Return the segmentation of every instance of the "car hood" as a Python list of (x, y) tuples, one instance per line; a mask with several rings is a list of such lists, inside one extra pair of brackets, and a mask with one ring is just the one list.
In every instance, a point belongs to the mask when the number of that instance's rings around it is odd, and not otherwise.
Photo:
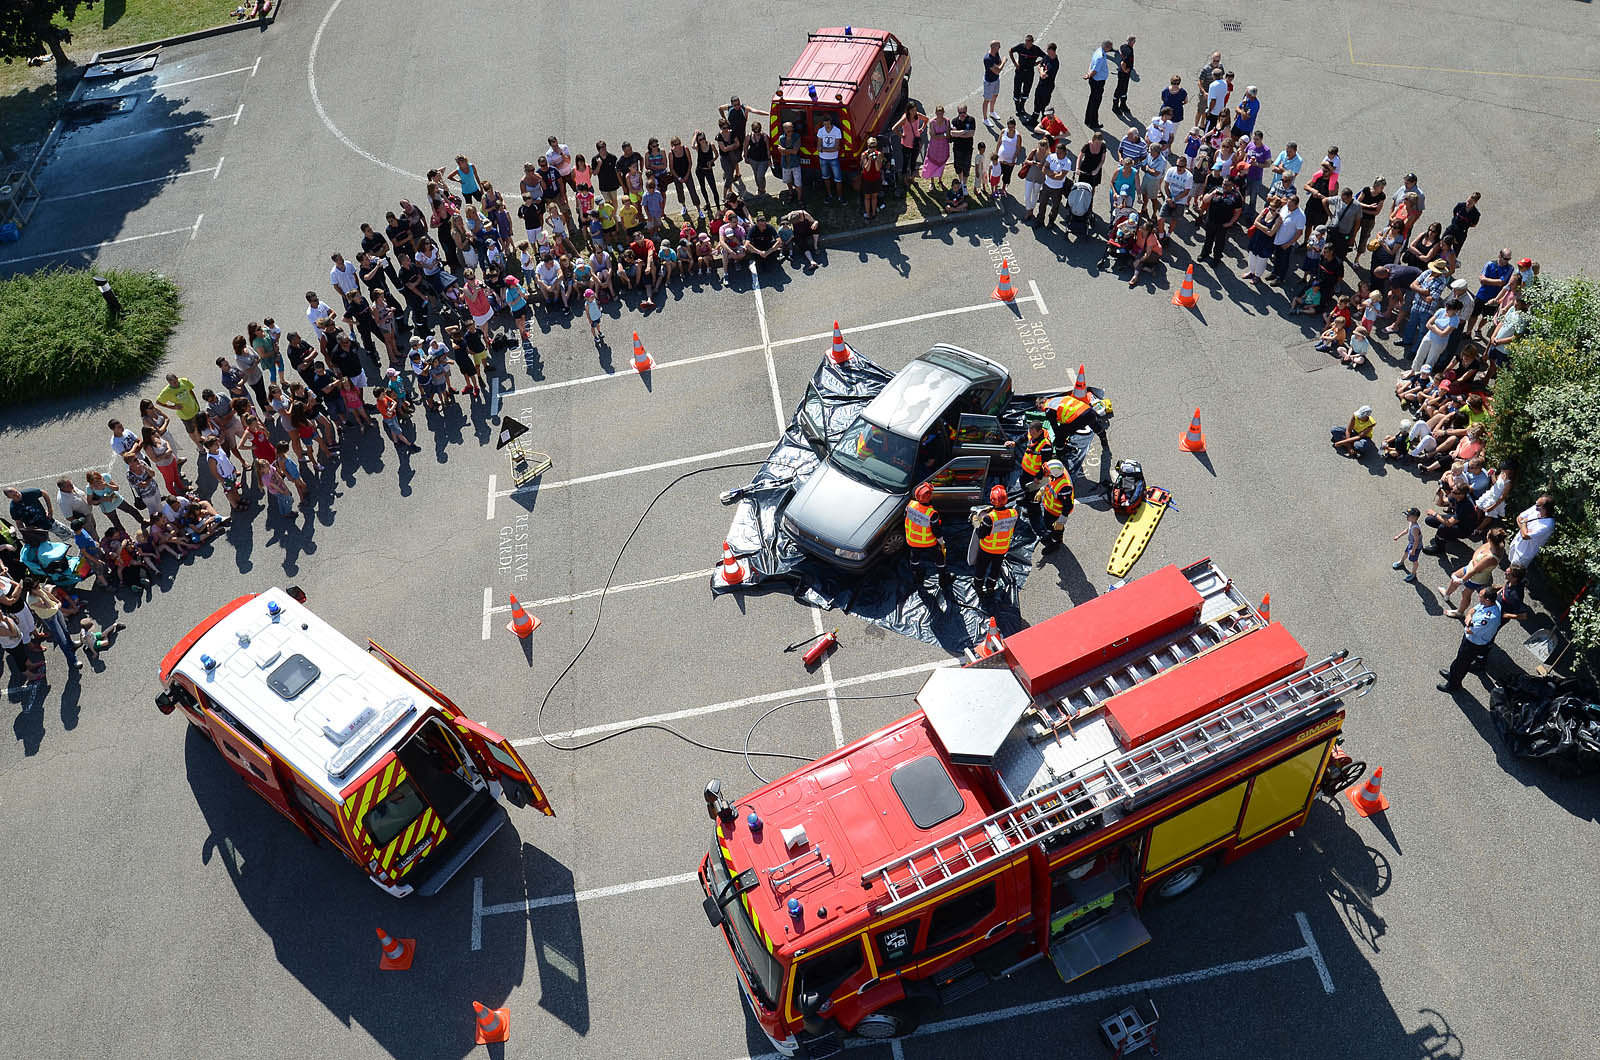
[(807, 479), (788, 504), (785, 513), (798, 529), (830, 546), (855, 551), (866, 551), (886, 522), (899, 515), (908, 495), (903, 492), (889, 492), (856, 479), (825, 462)]

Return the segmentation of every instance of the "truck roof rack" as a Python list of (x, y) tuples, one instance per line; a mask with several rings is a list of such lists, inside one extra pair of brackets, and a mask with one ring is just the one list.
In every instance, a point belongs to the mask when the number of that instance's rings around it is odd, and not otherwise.
[(877, 30), (875, 35), (869, 35), (875, 31), (864, 31), (863, 34), (851, 34), (816, 32), (808, 32), (808, 42), (817, 40), (869, 44), (875, 46), (879, 45), (887, 38), (887, 34)]
[(1147, 798), (1206, 763), (1239, 748), (1278, 725), (1316, 710), (1351, 692), (1364, 696), (1377, 678), (1373, 672), (1343, 650), (1222, 707), (1147, 744), (1109, 756), (1078, 776), (1070, 777), (1010, 807), (964, 827), (909, 854), (862, 873), (862, 886), (883, 883), (887, 897), (872, 904), (875, 912), (886, 914), (903, 908), (926, 895), (981, 873), (995, 862), (1062, 835), (1092, 816), (1125, 808), (1140, 798)]
[(849, 80), (835, 80), (803, 78), (783, 76), (779, 78), (779, 86), (798, 85), (843, 88), (857, 88), (859, 83)]

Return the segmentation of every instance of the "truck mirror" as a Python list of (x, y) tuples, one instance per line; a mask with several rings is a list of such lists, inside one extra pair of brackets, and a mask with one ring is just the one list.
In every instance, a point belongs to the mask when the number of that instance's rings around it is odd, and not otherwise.
[(169, 715), (175, 710), (177, 703), (173, 696), (166, 692), (164, 692), (155, 696), (155, 703), (159, 711), (164, 715)]
[(298, 603), (305, 604), (307, 599), (305, 592), (299, 586), (290, 586), (284, 591), (293, 599)]

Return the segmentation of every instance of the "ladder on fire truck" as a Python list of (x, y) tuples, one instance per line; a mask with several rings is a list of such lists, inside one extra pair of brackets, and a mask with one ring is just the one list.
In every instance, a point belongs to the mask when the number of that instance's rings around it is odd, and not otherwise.
[(1183, 573), (1203, 599), (1197, 622), (1141, 650), (1137, 659), (1123, 658), (1038, 696), (1030, 713), (1035, 717), (1029, 736), (1036, 738), (1052, 736), (1063, 727), (1069, 730), (1079, 717), (1094, 710), (1108, 699), (1175, 666), (1214, 649), (1230, 639), (1265, 625), (1258, 612), (1234, 589), (1232, 582), (1208, 559), (1183, 569)]
[(906, 855), (861, 874), (863, 887), (882, 882), (887, 895), (873, 910), (886, 914), (905, 907), (929, 893), (982, 873), (995, 862), (1063, 835), (1096, 815), (1119, 811), (1219, 756), (1285, 722), (1352, 692), (1364, 696), (1376, 679), (1375, 674), (1343, 650), (1144, 745), (1108, 756), (1081, 773)]

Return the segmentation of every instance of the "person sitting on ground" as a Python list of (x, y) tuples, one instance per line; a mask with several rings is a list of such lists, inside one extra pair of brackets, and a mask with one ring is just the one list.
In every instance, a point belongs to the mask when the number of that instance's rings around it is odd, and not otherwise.
[(746, 235), (745, 228), (733, 211), (725, 211), (718, 233), (718, 252), (723, 262), (725, 276), (732, 278), (734, 263), (748, 261), (749, 250), (746, 244)]
[(1368, 364), (1371, 351), (1370, 336), (1366, 325), (1358, 325), (1349, 340), (1348, 344), (1337, 346), (1335, 351), (1341, 362), (1354, 369), (1360, 369)]
[(1146, 220), (1141, 222), (1134, 238), (1131, 250), (1133, 265), (1133, 273), (1128, 282), (1129, 289), (1137, 286), (1141, 274), (1145, 272), (1155, 272), (1160, 266), (1163, 247), (1153, 221)]
[(747, 232), (747, 244), (750, 256), (758, 267), (763, 267), (779, 259), (783, 253), (783, 249), (779, 242), (777, 230), (771, 225), (765, 213), (757, 215), (754, 225)]
[(1432, 540), (1423, 546), (1423, 552), (1430, 555), (1439, 555), (1445, 542), (1467, 539), (1478, 524), (1478, 514), (1464, 484), (1457, 483), (1451, 490), (1444, 505), (1439, 509), (1429, 509), (1423, 521), (1436, 531)]
[(1371, 447), (1375, 422), (1371, 405), (1361, 405), (1343, 428), (1336, 427), (1331, 430), (1331, 441), (1334, 448), (1345, 456), (1356, 456), (1360, 451)]
[(1322, 352), (1333, 352), (1344, 345), (1347, 339), (1347, 319), (1341, 316), (1333, 315), (1329, 325), (1320, 335), (1314, 348)]
[(943, 206), (943, 212), (947, 214), (963, 212), (967, 211), (970, 207), (965, 184), (958, 174), (947, 189)]
[(806, 271), (810, 272), (818, 267), (816, 253), (820, 248), (820, 224), (813, 216), (803, 209), (797, 209), (785, 215), (782, 220), (784, 225), (793, 230), (792, 251), (796, 258), (803, 258)]

